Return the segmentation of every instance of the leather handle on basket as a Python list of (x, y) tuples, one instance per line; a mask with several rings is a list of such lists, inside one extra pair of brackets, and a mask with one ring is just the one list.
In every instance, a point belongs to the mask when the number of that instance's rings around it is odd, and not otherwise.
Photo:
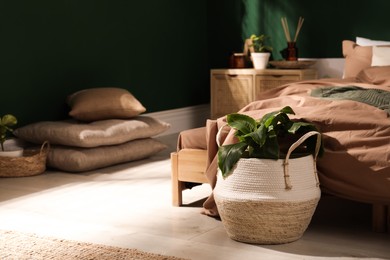
[(289, 174), (288, 163), (291, 153), (300, 145), (306, 140), (310, 137), (314, 135), (317, 135), (315, 151), (313, 158), (314, 158), (314, 163), (313, 163), (315, 178), (316, 178), (317, 186), (319, 186), (319, 181), (316, 166), (316, 160), (320, 149), (321, 143), (321, 135), (319, 132), (315, 131), (310, 131), (304, 135), (294, 143), (290, 146), (283, 164), (284, 168), (284, 176), (286, 189), (291, 189), (292, 187)]

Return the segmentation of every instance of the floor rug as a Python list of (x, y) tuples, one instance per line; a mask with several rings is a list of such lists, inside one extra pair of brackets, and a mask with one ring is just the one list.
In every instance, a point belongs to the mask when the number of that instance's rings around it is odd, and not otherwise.
[(0, 230), (0, 259), (19, 259), (29, 259), (36, 260), (40, 259), (71, 260), (75, 259), (79, 260), (90, 259), (104, 260), (106, 259), (115, 260), (119, 259), (123, 260), (132, 259), (171, 260), (178, 260), (182, 258), (149, 253), (134, 249), (123, 248), (103, 245), (81, 242), (41, 236), (34, 234), (25, 233), (14, 231), (6, 231)]

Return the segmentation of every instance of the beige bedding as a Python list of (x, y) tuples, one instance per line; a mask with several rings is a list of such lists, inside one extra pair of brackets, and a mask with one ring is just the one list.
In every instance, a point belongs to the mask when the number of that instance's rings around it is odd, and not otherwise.
[[(315, 123), (323, 134), (325, 152), (323, 157), (319, 159), (317, 164), (322, 191), (341, 197), (362, 202), (390, 205), (390, 119), (387, 112), (372, 106), (359, 102), (347, 100), (328, 100), (309, 96), (312, 89), (327, 86), (341, 86), (352, 85), (367, 88), (390, 90), (385, 84), (374, 85), (370, 83), (364, 83), (359, 79), (349, 79), (324, 79), (290, 84), (265, 92), (261, 99), (250, 104), (238, 112), (258, 118), (271, 111), (277, 110), (285, 106), (291, 106), (296, 113), (295, 118), (303, 119)], [(216, 155), (217, 147), (215, 141), (216, 130), (225, 124), (225, 117), (214, 120), (208, 120), (205, 130), (208, 142), (201, 144), (207, 146), (210, 160), (206, 174), (213, 189), (216, 181), (217, 164)], [(205, 213), (209, 215), (218, 215), (212, 194), (204, 203)], [(233, 131), (228, 131), (220, 137), (223, 144), (234, 142)]]

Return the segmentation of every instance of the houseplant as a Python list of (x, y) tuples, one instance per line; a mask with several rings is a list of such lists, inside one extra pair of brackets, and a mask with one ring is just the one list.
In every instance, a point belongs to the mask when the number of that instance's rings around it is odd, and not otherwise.
[[(288, 147), (290, 147), (293, 141), (298, 139), (297, 137), (311, 131), (318, 131), (314, 124), (301, 121), (294, 121), (289, 118), (287, 114), (295, 114), (291, 107), (287, 106), (278, 111), (274, 111), (263, 116), (261, 120), (255, 120), (254, 118), (241, 114), (235, 113), (227, 115), (227, 121), (228, 125), (237, 130), (235, 134), (239, 141), (238, 143), (220, 146), (218, 152), (218, 165), (224, 177), (228, 175), (233, 167), (240, 158), (252, 158), (277, 159), (285, 157)], [(312, 139), (307, 141), (306, 153), (314, 153), (316, 142)], [(322, 155), (322, 144), (319, 151)]]
[(0, 139), (1, 149), (0, 156), (15, 157), (22, 156), (24, 150), (18, 147), (14, 147), (7, 149), (5, 147), (5, 141), (7, 140), (8, 134), (13, 132), (13, 130), (11, 127), (17, 124), (17, 120), (15, 116), (10, 114), (7, 114), (2, 117), (0, 117)]
[(251, 52), (251, 58), (255, 69), (265, 69), (267, 66), (270, 56), (271, 53), (273, 49), (270, 45), (266, 45), (266, 40), (270, 38), (268, 36), (264, 34), (258, 35), (252, 34), (250, 38), (249, 39), (249, 48)]
[(320, 197), (319, 183), (316, 168), (316, 157), (322, 150), (321, 134), (317, 130), (314, 124), (289, 119), (288, 114), (294, 114), (293, 110), (287, 106), (280, 110), (266, 114), (259, 120), (240, 114), (231, 114), (227, 116), (227, 122), (229, 126), (236, 130), (235, 135), (237, 142), (233, 144), (227, 144), (219, 147), (218, 156), (218, 171), (217, 182), (213, 193), (221, 219), (230, 238), (243, 242), (263, 244), (277, 244), (295, 241), (301, 237), (309, 224)]

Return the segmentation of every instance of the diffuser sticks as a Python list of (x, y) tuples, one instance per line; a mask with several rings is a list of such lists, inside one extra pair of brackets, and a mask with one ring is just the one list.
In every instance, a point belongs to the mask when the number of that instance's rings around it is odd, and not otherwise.
[(282, 17), (281, 20), (282, 25), (287, 42), (296, 42), (302, 26), (305, 18), (299, 17), (299, 19), (297, 27), (294, 38), (295, 39), (291, 40), (291, 37), (288, 25), (287, 19), (286, 17)]

